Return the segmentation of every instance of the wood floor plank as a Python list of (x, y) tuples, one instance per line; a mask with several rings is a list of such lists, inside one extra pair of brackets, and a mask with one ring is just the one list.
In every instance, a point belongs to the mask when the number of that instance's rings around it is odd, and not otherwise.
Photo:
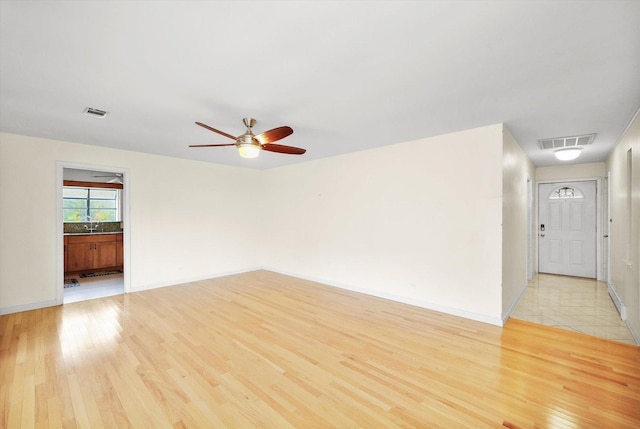
[(624, 344), (512, 319), (502, 328), (265, 271), (237, 275), (21, 313), (0, 316), (0, 428), (61, 427), (88, 428), (158, 427), (175, 428), (221, 427), (308, 428), (381, 427), (566, 428), (640, 428), (640, 348)]

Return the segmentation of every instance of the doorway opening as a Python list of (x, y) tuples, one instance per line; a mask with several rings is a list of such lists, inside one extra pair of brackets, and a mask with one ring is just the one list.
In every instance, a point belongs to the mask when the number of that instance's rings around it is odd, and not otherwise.
[(127, 196), (128, 170), (120, 168), (75, 164), (59, 162), (57, 166), (58, 259), (57, 302), (63, 304), (97, 298), (122, 294), (129, 291), (128, 254), (128, 200)]

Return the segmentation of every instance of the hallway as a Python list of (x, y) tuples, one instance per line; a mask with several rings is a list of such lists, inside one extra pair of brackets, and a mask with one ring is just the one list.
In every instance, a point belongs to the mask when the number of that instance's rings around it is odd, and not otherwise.
[(537, 274), (530, 282), (512, 317), (518, 319), (608, 339), (628, 344), (637, 345), (626, 324), (621, 319), (608, 293), (605, 283), (592, 279), (544, 274)]

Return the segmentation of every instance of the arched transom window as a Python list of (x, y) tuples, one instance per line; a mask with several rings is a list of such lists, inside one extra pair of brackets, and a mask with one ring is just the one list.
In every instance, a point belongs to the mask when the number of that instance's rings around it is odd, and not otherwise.
[(583, 193), (579, 189), (572, 187), (565, 186), (554, 189), (549, 196), (549, 199), (573, 199), (584, 198)]

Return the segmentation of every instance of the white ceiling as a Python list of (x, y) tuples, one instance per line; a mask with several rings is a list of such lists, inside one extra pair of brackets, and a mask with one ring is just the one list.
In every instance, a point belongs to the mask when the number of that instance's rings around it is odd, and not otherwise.
[[(330, 1), (166, 1), (1, 1), (0, 6), (0, 131), (254, 168), (263, 169), (503, 122), (537, 166), (557, 165), (551, 153), (539, 150), (536, 139), (597, 132), (595, 141), (576, 162), (604, 161), (640, 104), (640, 1)], [(255, 133), (284, 125), (292, 126), (294, 134), (277, 143), (307, 148), (306, 155), (296, 156), (263, 152), (256, 160), (241, 159), (233, 147), (188, 149), (187, 145), (233, 142), (193, 124), (198, 120), (235, 136), (243, 133), (242, 117), (256, 117)], [(82, 116), (86, 106), (111, 112), (104, 120)]]

